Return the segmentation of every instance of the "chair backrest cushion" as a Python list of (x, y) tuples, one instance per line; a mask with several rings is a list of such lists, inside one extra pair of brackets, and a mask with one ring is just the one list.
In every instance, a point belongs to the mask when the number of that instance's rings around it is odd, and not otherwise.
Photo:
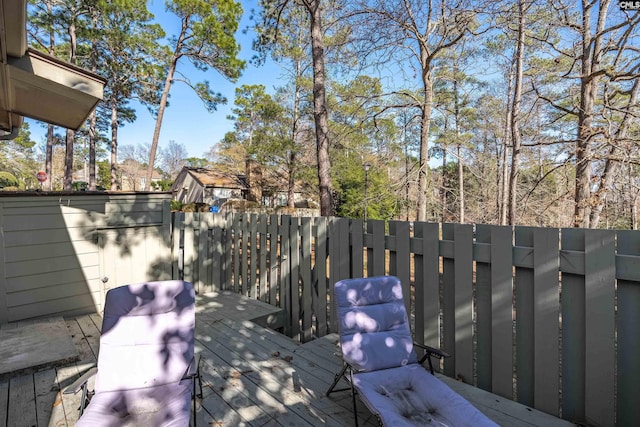
[(190, 283), (182, 281), (156, 281), (123, 286), (109, 290), (106, 296), (98, 362), (98, 372), (95, 388), (97, 392), (137, 389), (180, 382), (194, 355), (195, 295), (193, 287)]
[(395, 367), (417, 362), (400, 280), (393, 276), (377, 276), (366, 278), (348, 279), (337, 282), (334, 288), (338, 314), (340, 342), (344, 360), (358, 371), (370, 371)]

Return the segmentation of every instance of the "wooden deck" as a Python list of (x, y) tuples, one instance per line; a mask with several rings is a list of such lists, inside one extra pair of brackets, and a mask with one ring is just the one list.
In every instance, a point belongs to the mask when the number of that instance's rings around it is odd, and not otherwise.
[[(196, 328), (196, 350), (202, 354), (201, 371), (203, 376), (204, 396), (198, 407), (197, 416), (199, 426), (353, 426), (353, 417), (349, 392), (335, 393), (329, 398), (323, 396), (340, 365), (336, 336), (332, 335), (304, 344), (298, 343), (275, 331), (250, 321), (254, 319), (263, 324), (278, 325), (279, 309), (229, 294), (198, 296)], [(100, 315), (94, 314), (65, 320), (80, 355), (78, 362), (0, 381), (0, 427), (61, 426), (73, 426), (78, 416), (79, 396), (61, 395), (62, 390), (95, 363), (98, 352), (101, 320)], [(480, 409), (503, 426), (566, 426), (571, 424), (450, 379), (443, 379)], [(374, 419), (358, 401), (360, 424), (366, 426), (378, 425)]]

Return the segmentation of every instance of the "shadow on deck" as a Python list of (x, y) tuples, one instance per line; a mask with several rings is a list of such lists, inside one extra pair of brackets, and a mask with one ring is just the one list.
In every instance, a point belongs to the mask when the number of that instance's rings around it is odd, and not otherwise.
[[(282, 315), (280, 309), (230, 293), (198, 296), (196, 320), (196, 350), (202, 354), (201, 369), (203, 377), (204, 395), (197, 409), (198, 425), (209, 426), (346, 426), (353, 425), (351, 402), (348, 392), (334, 394), (328, 399), (324, 394), (341, 364), (337, 344), (337, 336), (331, 335), (303, 344), (296, 342), (266, 326), (277, 328), (281, 326)], [(0, 427), (55, 426), (72, 426), (77, 419), (80, 396), (64, 396), (59, 392), (94, 364), (98, 355), (101, 318), (97, 313), (64, 320), (79, 354), (78, 362), (0, 381)], [(502, 426), (567, 426), (571, 424), (448, 378), (442, 379)], [(378, 423), (358, 401), (360, 425), (373, 426)]]

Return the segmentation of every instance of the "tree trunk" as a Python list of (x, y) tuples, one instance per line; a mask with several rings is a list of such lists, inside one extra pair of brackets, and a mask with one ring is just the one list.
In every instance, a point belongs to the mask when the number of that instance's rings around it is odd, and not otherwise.
[(518, 13), (519, 17), (517, 37), (517, 42), (515, 62), (515, 75), (514, 92), (512, 104), (511, 119), (511, 135), (512, 145), (511, 170), (509, 178), (509, 194), (508, 223), (515, 226), (517, 219), (516, 215), (517, 191), (519, 168), (519, 159), (521, 147), (520, 122), (520, 107), (522, 95), (522, 89), (525, 35), (526, 14), (524, 0), (518, 1)]
[[(66, 132), (66, 142), (65, 146), (66, 150), (65, 161), (65, 170), (63, 184), (63, 189), (66, 191), (72, 191), (73, 175), (73, 161), (74, 153), (75, 131), (68, 129)], [(70, 52), (69, 62), (72, 64), (76, 64), (76, 32), (74, 20), (71, 20), (68, 29)], [(72, 12), (74, 12), (75, 8), (72, 8)]]
[[(442, 168), (441, 179), (442, 183), (441, 185), (442, 189), (441, 198), (441, 222), (447, 222), (447, 199), (446, 176), (447, 154), (447, 149), (443, 147), (442, 158)], [(446, 121), (445, 124), (446, 127)]]
[(507, 101), (505, 111), (505, 117), (503, 131), (503, 147), (501, 155), (501, 169), (498, 206), (499, 204), (499, 221), (500, 225), (507, 225), (508, 221), (508, 198), (509, 178), (510, 170), (508, 166), (509, 153), (511, 130), (512, 99), (511, 95), (513, 87), (514, 75), (513, 63), (509, 69), (508, 76)]
[(155, 160), (164, 113), (167, 105), (169, 95), (178, 61), (182, 50), (185, 37), (188, 26), (188, 17), (183, 18), (181, 30), (171, 62), (165, 82), (159, 105), (155, 127), (149, 155), (149, 163), (147, 171), (144, 190), (150, 190), (153, 176)]
[(578, 116), (578, 125), (576, 143), (576, 167), (575, 190), (574, 226), (586, 228), (590, 227), (591, 209), (591, 193), (590, 189), (591, 173), (591, 142), (594, 135), (592, 128), (593, 122), (593, 112), (599, 79), (600, 61), (602, 54), (602, 36), (606, 21), (607, 11), (610, 2), (607, 0), (602, 1), (598, 10), (598, 19), (595, 31), (596, 36), (592, 38), (591, 6), (583, 2), (582, 31), (582, 39), (580, 95), (580, 106)]
[(66, 133), (65, 144), (65, 170), (63, 184), (63, 190), (67, 191), (71, 191), (73, 187), (73, 159), (74, 151), (75, 133), (73, 130), (67, 129)]
[(288, 162), (289, 163), (288, 170), (287, 195), (287, 205), (290, 209), (295, 207), (295, 177), (296, 145), (298, 140), (300, 99), (300, 95), (301, 89), (299, 83), (299, 78), (301, 75), (301, 63), (300, 59), (296, 59), (296, 67), (294, 97), (293, 112), (292, 135), (292, 144)]
[(321, 216), (334, 216), (334, 204), (332, 190), (331, 170), (329, 152), (329, 134), (328, 113), (326, 104), (324, 47), (322, 36), (320, 0), (304, 1), (310, 15), (313, 74), (313, 91), (314, 115), (317, 150), (318, 172)]
[[(431, 110), (433, 95), (431, 72), (429, 66), (423, 64), (422, 83), (423, 81), (423, 104), (421, 107), (421, 121), (419, 159), (418, 184), (417, 213), (417, 221), (427, 221), (427, 193), (429, 166), (428, 145)], [(427, 54), (425, 51), (422, 55), (425, 63)]]
[(459, 223), (465, 223), (465, 206), (464, 183), (464, 171), (461, 156), (461, 145), (460, 116), (459, 99), (457, 75), (458, 75), (458, 68), (456, 64), (454, 64), (453, 71), (454, 79), (453, 83), (454, 87), (454, 113), (456, 137), (456, 148), (458, 176), (458, 186), (459, 196), (458, 200), (459, 214)]
[(593, 229), (599, 226), (601, 212), (604, 207), (607, 195), (609, 191), (609, 186), (618, 168), (619, 163), (612, 158), (619, 150), (619, 144), (615, 141), (623, 141), (628, 137), (629, 131), (629, 126), (634, 117), (631, 113), (632, 106), (637, 104), (640, 90), (640, 79), (636, 79), (628, 103), (628, 108), (621, 122), (618, 127), (614, 140), (610, 148), (608, 157), (605, 162), (605, 166), (599, 184), (599, 186), (594, 195), (594, 205), (591, 211), (590, 225)]
[(174, 58), (171, 65), (166, 79), (159, 106), (157, 116), (149, 157), (149, 163), (147, 171), (144, 190), (150, 191), (151, 185), (154, 169), (156, 155), (163, 118), (167, 103), (177, 63), (177, 59)]
[[(54, 126), (50, 124), (47, 127), (47, 138), (45, 154), (45, 171), (47, 175), (46, 189), (49, 191), (53, 190), (52, 162), (54, 139)], [(52, 28), (49, 34), (49, 45), (48, 52), (53, 57), (55, 49), (55, 32)], [(52, 15), (52, 2), (47, 0), (46, 5), (47, 11)]]
[(461, 146), (459, 143), (457, 146), (458, 179), (459, 189), (459, 223), (465, 223), (465, 207), (464, 184), (464, 171), (463, 164), (461, 158)]
[[(97, 120), (96, 109), (94, 108), (89, 118), (89, 191), (96, 191), (96, 146), (97, 134), (96, 130)], [(91, 70), (94, 74), (97, 73), (97, 56), (98, 52), (97, 41), (92, 41), (92, 49), (90, 54), (91, 66)], [(92, 22), (93, 28), (98, 28), (98, 21), (95, 9), (92, 13)]]
[(96, 191), (97, 186), (96, 183), (96, 138), (97, 140), (96, 123), (97, 121), (95, 109), (91, 114), (89, 118), (89, 191)]
[(54, 135), (54, 126), (50, 124), (47, 127), (47, 136), (45, 158), (45, 171), (47, 175), (46, 189), (49, 191), (53, 191), (52, 160), (53, 155)]
[(111, 111), (111, 142), (110, 175), (110, 189), (113, 191), (118, 190), (118, 178), (117, 174), (118, 168), (117, 156), (118, 144), (118, 119), (117, 102), (114, 100), (112, 100)]

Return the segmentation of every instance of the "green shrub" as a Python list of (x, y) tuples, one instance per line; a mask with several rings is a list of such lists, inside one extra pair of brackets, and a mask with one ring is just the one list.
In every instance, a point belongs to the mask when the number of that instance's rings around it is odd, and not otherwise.
[(19, 182), (17, 178), (12, 174), (8, 172), (4, 171), (0, 171), (0, 188), (15, 187), (17, 188), (19, 186)]
[(183, 203), (177, 200), (171, 200), (170, 203), (170, 210), (173, 211), (181, 211), (183, 207)]

